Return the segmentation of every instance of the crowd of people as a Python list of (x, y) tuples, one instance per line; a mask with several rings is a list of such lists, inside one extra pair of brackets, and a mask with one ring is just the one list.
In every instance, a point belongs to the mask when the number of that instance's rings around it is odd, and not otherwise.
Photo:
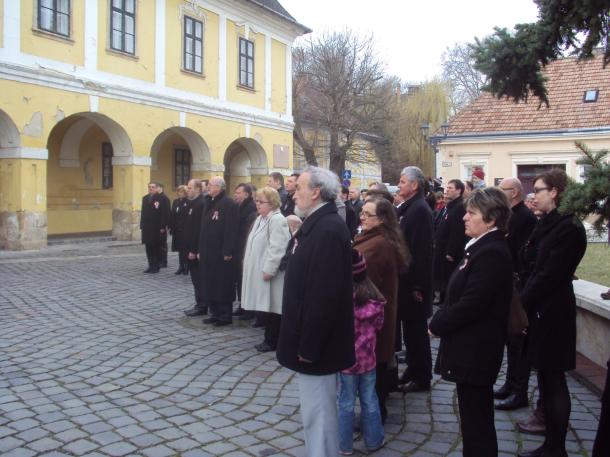
[[(353, 455), (353, 430), (360, 430), (368, 452), (384, 446), (384, 425), (388, 416), (386, 401), (391, 392), (411, 393), (431, 390), (433, 373), (456, 384), (464, 456), (497, 457), (498, 451), (493, 409), (509, 410), (528, 406), (528, 388), (531, 369), (536, 369), (540, 397), (530, 419), (516, 425), (522, 433), (544, 434), (545, 440), (538, 449), (521, 451), (520, 457), (567, 457), (565, 442), (571, 405), (565, 374), (576, 366), (576, 308), (572, 279), (586, 248), (585, 230), (577, 217), (557, 212), (567, 181), (565, 172), (554, 168), (535, 177), (533, 194), (524, 196), (522, 183), (516, 178), (504, 178), (497, 187), (486, 187), (484, 170), (474, 168), (471, 181), (426, 179), (419, 167), (404, 167), (395, 194), (384, 183), (373, 183), (366, 189), (342, 187), (336, 174), (315, 166), (287, 177), (272, 172), (266, 186), (256, 189), (251, 183), (239, 183), (230, 195), (222, 176), (205, 181), (193, 179), (177, 190), (178, 196), (171, 205), (160, 184), (151, 182), (142, 201), (141, 226), (148, 262), (146, 273), (157, 273), (167, 265), (167, 233), (172, 235), (171, 250), (178, 252), (179, 265), (176, 274), (191, 274), (195, 305), (184, 313), (189, 317), (203, 316), (203, 323), (217, 327), (230, 325), (234, 319), (253, 320), (253, 326), (265, 328), (257, 352), (275, 351), (280, 364), (297, 374), (307, 456)], [(610, 455), (608, 434), (598, 433), (593, 457)], [(506, 382), (494, 391), (506, 348), (507, 360)], [(608, 424), (608, 392), (605, 392), (600, 429)], [(430, 338), (440, 338), (439, 352), (433, 364)], [(357, 397), (360, 405), (359, 427), (354, 425)], [(399, 373), (399, 362), (406, 362), (406, 369)]]

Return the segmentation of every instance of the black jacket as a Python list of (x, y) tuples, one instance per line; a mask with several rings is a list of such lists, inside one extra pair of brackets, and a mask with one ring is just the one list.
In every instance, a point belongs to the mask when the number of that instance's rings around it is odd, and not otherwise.
[(436, 365), (445, 380), (482, 386), (494, 384), (501, 366), (507, 329), (508, 314), (512, 288), (512, 272), (510, 255), (503, 232), (495, 231), (485, 235), (467, 250), (463, 259), (450, 278), (444, 303), (431, 320), (429, 327), (432, 333), (441, 337), (441, 341)]
[(140, 221), (140, 228), (142, 232), (142, 244), (161, 244), (165, 236), (160, 230), (166, 230), (169, 223), (170, 211), (168, 198), (162, 198), (158, 193), (151, 196), (147, 194), (142, 199)]
[[(336, 207), (333, 202), (324, 205), (307, 218), (288, 246), (283, 298), (281, 327), (277, 352), (277, 359), (281, 365), (298, 372), (314, 375), (332, 374), (353, 366), (355, 362), (351, 251), (351, 241), (345, 222), (338, 216)], [(298, 361), (298, 355), (313, 362), (307, 363)]]
[(519, 274), (520, 268), (519, 253), (529, 238), (537, 222), (537, 218), (525, 205), (523, 201), (511, 208), (511, 217), (509, 221), (508, 228), (507, 241), (513, 264), (513, 271)]
[(524, 273), (523, 277), (527, 278), (522, 291), (522, 302), (528, 314), (529, 322), (527, 349), (528, 358), (533, 368), (566, 371), (575, 369), (576, 334), (576, 303), (572, 282), (574, 273), (585, 252), (587, 243), (585, 230), (581, 222), (573, 215), (561, 215), (554, 209), (540, 220), (523, 250)]
[(247, 197), (238, 207), (238, 222), (237, 237), (236, 262), (240, 264), (243, 260), (247, 240), (250, 229), (257, 216), (257, 210), (254, 201), (251, 197)]
[(357, 232), (357, 229), (359, 225), (359, 220), (354, 207), (350, 200), (345, 201), (346, 219), (346, 223), (352, 239), (353, 239)]
[(196, 254), (199, 252), (199, 242), (202, 214), (205, 202), (204, 200), (204, 196), (200, 194), (199, 196), (194, 199), (189, 201), (189, 205), (186, 214), (184, 229), (184, 249), (188, 254), (188, 252)]
[(435, 234), (435, 256), (439, 265), (446, 261), (446, 255), (453, 257), (454, 261), (452, 264), (453, 268), (460, 262), (464, 252), (464, 247), (469, 239), (465, 232), (465, 224), (463, 218), (465, 214), (464, 202), (461, 196), (447, 204), (445, 212), (440, 221)]
[(238, 205), (222, 191), (217, 197), (207, 196), (202, 216), (199, 245), (200, 263), (200, 268), (202, 276), (202, 297), (205, 302), (231, 303), (235, 297), (235, 288), (236, 270), (234, 266), (234, 260), (225, 261), (223, 257), (228, 256), (235, 257), (237, 253)]
[[(405, 320), (413, 320), (426, 319), (432, 315), (432, 308), (433, 280), (432, 276), (433, 256), (433, 213), (422, 195), (416, 195), (407, 201), (403, 202), (397, 210), (399, 225), (412, 258), (408, 272), (400, 275), (399, 281), (398, 304), (398, 318)], [(412, 295), (413, 290), (421, 293), (424, 301), (420, 302), (414, 301)]]
[(287, 193), (285, 200), (283, 201), (281, 205), (280, 210), (283, 216), (286, 217), (294, 214), (295, 204), (293, 197), (294, 197), (294, 193)]
[(179, 251), (183, 250), (184, 243), (183, 236), (186, 217), (189, 205), (188, 199), (184, 198), (177, 198), (172, 202), (169, 227), (172, 238), (172, 251)]

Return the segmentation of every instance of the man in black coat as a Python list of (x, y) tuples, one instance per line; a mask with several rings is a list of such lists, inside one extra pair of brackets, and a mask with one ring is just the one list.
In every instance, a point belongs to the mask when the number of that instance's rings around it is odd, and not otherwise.
[[(167, 240), (167, 227), (162, 236), (161, 251), (161, 255), (160, 268), (167, 268), (168, 245)], [(162, 201), (164, 207), (167, 207), (169, 212), (168, 217), (167, 225), (169, 226), (170, 222), (169, 216), (171, 215), (171, 204), (170, 200), (164, 192), (164, 187), (162, 183), (156, 182), (158, 192), (160, 201)]]
[(443, 300), (444, 292), (446, 288), (449, 278), (462, 258), (465, 246), (469, 238), (465, 234), (464, 220), (465, 210), (462, 198), (465, 186), (461, 180), (457, 179), (453, 179), (448, 182), (444, 191), (444, 196), (447, 203), (446, 207), (442, 210), (438, 226), (435, 233), (434, 244), (434, 266), (439, 270), (436, 274), (440, 281), (441, 303)]
[(241, 306), (241, 293), (243, 270), (243, 260), (248, 237), (251, 227), (257, 216), (257, 212), (256, 205), (253, 198), (253, 187), (249, 184), (241, 183), (236, 186), (234, 191), (233, 198), (238, 205), (238, 217), (237, 244), (236, 255), (234, 259), (235, 268), (237, 269), (236, 284), (237, 296), (240, 303), (239, 308), (232, 314), (239, 317), (243, 320), (251, 319), (255, 314), (251, 311), (245, 311)]
[(338, 176), (328, 170), (316, 167), (309, 167), (299, 176), (295, 197), (296, 215), (305, 218), (304, 223), (290, 242), (287, 249), (280, 336), (277, 348), (277, 359), (281, 365), (297, 372), (300, 395), (301, 415), (304, 426), (306, 452), (308, 456), (338, 456), (338, 439), (336, 374), (342, 370), (351, 367), (355, 361), (351, 258), (351, 240), (346, 224), (338, 215), (335, 203), (339, 190)]
[(219, 326), (232, 324), (232, 304), (235, 298), (235, 290), (236, 270), (232, 260), (237, 252), (238, 206), (231, 198), (226, 195), (226, 185), (223, 178), (216, 176), (211, 179), (208, 186), (208, 194), (202, 217), (199, 244), (199, 255), (202, 280), (202, 291), (204, 302), (208, 306), (211, 316), (203, 320), (204, 323)]
[[(506, 381), (504, 385), (494, 392), (494, 397), (500, 400), (496, 405), (496, 409), (505, 410), (512, 410), (529, 405), (527, 395), (531, 368), (524, 353), (525, 334), (507, 338), (507, 366)], [(506, 238), (511, 256), (513, 274), (518, 274), (520, 268), (519, 253), (529, 238), (537, 222), (536, 216), (523, 203), (523, 190), (521, 182), (516, 178), (510, 177), (502, 180), (499, 186), (510, 202), (512, 214), (508, 227), (508, 233)]]
[(187, 259), (189, 266), (188, 270), (190, 274), (194, 290), (195, 300), (195, 305), (190, 309), (185, 311), (185, 314), (190, 317), (199, 316), (207, 314), (207, 309), (202, 291), (202, 277), (198, 259), (199, 253), (199, 240), (203, 210), (205, 204), (202, 192), (203, 187), (202, 182), (196, 179), (191, 179), (187, 185), (187, 196), (189, 200), (189, 205), (186, 214), (184, 229), (184, 248), (187, 253)]
[(160, 198), (156, 183), (150, 182), (148, 185), (148, 194), (142, 197), (140, 224), (142, 244), (145, 244), (148, 263), (148, 268), (143, 272), (148, 273), (158, 273), (162, 262), (162, 244), (164, 239), (166, 239), (166, 232), (169, 221), (170, 211), (169, 200)]
[(433, 213), (424, 198), (425, 178), (420, 168), (410, 166), (402, 170), (399, 185), (399, 193), (405, 200), (397, 210), (399, 224), (412, 259), (408, 272), (400, 275), (398, 296), (397, 345), (401, 342), (400, 331), (402, 325), (402, 335), (406, 351), (407, 368), (400, 379), (401, 383), (400, 389), (405, 392), (423, 391), (429, 390), (432, 377), (432, 359), (427, 320), (432, 314), (433, 274), (432, 270), (433, 260)]
[(357, 220), (359, 220), (362, 207), (364, 203), (361, 199), (361, 195), (359, 189), (356, 187), (349, 187), (349, 198), (356, 213)]
[(281, 204), (280, 207), (285, 204), (288, 197), (288, 193), (284, 186), (284, 178), (282, 174), (278, 172), (273, 172), (269, 175), (267, 185), (277, 190), (280, 196), (280, 200)]

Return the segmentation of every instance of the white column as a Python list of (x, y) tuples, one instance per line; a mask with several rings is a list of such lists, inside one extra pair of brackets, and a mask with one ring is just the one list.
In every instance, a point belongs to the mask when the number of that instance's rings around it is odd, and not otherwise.
[(219, 14), (219, 48), (218, 71), (218, 96), (220, 101), (225, 101), (227, 96), (227, 19), (226, 14)]
[(268, 34), (265, 37), (265, 89), (264, 93), (265, 105), (265, 111), (271, 111), (272, 83), (272, 70), (271, 47), (271, 38)]
[(157, 0), (156, 3), (155, 21), (156, 25), (155, 36), (155, 84), (159, 87), (164, 87), (165, 85), (166, 35), (166, 10), (165, 12), (166, 4), (166, 0)]
[(286, 78), (286, 115), (292, 118), (292, 55), (291, 44), (286, 44)]
[(95, 71), (97, 68), (98, 46), (98, 0), (86, 0), (85, 5), (85, 45), (84, 54), (85, 68), (89, 71)]
[(3, 13), (4, 11), (3, 24), (3, 29), (4, 33), (3, 40), (3, 46), (8, 53), (12, 55), (16, 55), (20, 54), (20, 42), (21, 6), (21, 2), (13, 0), (4, 0)]

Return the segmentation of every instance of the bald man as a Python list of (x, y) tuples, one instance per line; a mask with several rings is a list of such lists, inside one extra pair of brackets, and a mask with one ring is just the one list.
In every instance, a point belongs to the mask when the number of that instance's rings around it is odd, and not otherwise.
[(205, 205), (202, 216), (198, 250), (201, 274), (203, 300), (208, 309), (210, 316), (202, 321), (206, 323), (221, 326), (232, 324), (232, 304), (235, 297), (235, 286), (237, 269), (232, 259), (237, 255), (238, 205), (226, 193), (226, 184), (223, 178), (215, 175), (209, 182)]
[[(499, 389), (494, 392), (494, 397), (500, 400), (496, 405), (497, 410), (512, 410), (528, 405), (527, 391), (530, 373), (530, 367), (524, 355), (523, 346), (525, 339), (524, 335), (518, 335), (507, 340), (507, 374), (505, 384)], [(535, 215), (525, 206), (523, 199), (523, 188), (519, 179), (512, 177), (503, 179), (498, 186), (507, 197), (511, 206), (512, 215), (509, 221), (508, 232), (506, 239), (511, 254), (514, 274), (518, 274), (520, 270), (519, 253), (527, 241), (537, 222)]]

